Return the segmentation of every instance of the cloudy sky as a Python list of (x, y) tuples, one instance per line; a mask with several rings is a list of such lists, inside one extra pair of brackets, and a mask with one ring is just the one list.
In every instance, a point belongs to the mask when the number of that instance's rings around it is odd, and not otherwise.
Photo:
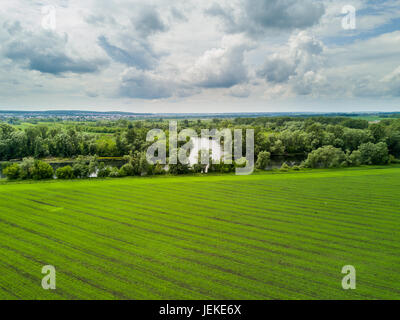
[[(335, 0), (151, 0), (60, 0), (48, 1), (26, 0), (0, 0), (0, 109), (55, 109), (118, 110), (136, 112), (208, 112), (337, 111), (400, 110), (400, 0), (381, 1)], [(342, 11), (347, 5), (356, 8), (355, 30), (351, 28), (351, 17)]]

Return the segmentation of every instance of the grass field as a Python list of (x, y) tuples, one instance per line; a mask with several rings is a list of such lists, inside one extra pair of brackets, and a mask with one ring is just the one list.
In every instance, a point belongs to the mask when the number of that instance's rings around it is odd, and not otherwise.
[[(275, 174), (257, 174), (250, 176), (229, 176), (134, 178), (107, 180), (55, 181), (32, 183), (6, 183), (0, 185), (0, 298), (5, 299), (316, 299), (400, 299), (400, 168), (387, 167)], [(47, 291), (41, 288), (41, 268), (45, 265), (54, 265), (57, 272), (57, 289)], [(353, 265), (357, 271), (357, 289), (344, 291), (341, 286), (342, 277), (341, 270), (344, 265)]]

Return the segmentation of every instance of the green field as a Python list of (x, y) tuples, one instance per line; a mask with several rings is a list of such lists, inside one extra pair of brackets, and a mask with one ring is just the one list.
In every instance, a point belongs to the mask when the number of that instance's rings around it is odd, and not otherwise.
[[(0, 185), (0, 298), (5, 299), (385, 299), (400, 299), (400, 168), (386, 167), (292, 173), (256, 174), (249, 176), (225, 176), (134, 178), (107, 180), (95, 180), (6, 183)], [(57, 289), (47, 291), (41, 288), (41, 268), (45, 265), (54, 265), (57, 272)], [(357, 289), (344, 291), (341, 286), (343, 265), (353, 265), (357, 271)]]

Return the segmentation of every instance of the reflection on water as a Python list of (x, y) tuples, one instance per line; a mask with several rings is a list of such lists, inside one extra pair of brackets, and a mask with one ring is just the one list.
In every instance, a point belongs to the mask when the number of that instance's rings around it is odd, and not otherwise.
[(218, 141), (212, 140), (206, 138), (192, 137), (191, 140), (193, 144), (193, 148), (190, 153), (189, 158), (190, 165), (192, 165), (198, 163), (198, 154), (200, 150), (211, 150), (210, 154), (213, 160), (221, 159), (223, 157), (224, 153), (221, 146)]

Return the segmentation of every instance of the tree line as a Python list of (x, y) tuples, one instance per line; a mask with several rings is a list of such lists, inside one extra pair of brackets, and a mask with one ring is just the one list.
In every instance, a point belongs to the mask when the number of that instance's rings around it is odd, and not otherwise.
[[(94, 167), (99, 176), (120, 176), (165, 173), (166, 167), (160, 164), (149, 166), (145, 163), (145, 152), (151, 143), (146, 141), (147, 132), (154, 128), (164, 130), (168, 136), (169, 122), (162, 119), (154, 120), (132, 121), (125, 120), (111, 121), (104, 120), (91, 123), (70, 122), (47, 126), (39, 123), (23, 129), (4, 123), (0, 123), (0, 161), (8, 161), (12, 159), (25, 159), (19, 164), (7, 165), (9, 174), (20, 179), (46, 177), (50, 176), (50, 170), (42, 160), (49, 157), (74, 158), (75, 164), (51, 174), (58, 177), (77, 178), (90, 176)], [(299, 167), (321, 168), (326, 167), (355, 166), (365, 164), (385, 164), (399, 161), (395, 158), (400, 157), (400, 119), (385, 119), (377, 123), (370, 123), (366, 120), (354, 119), (346, 117), (311, 117), (307, 118), (277, 117), (261, 117), (257, 118), (215, 119), (210, 120), (186, 119), (178, 121), (178, 131), (187, 128), (193, 129), (200, 134), (202, 129), (244, 129), (251, 128), (255, 130), (255, 152), (256, 168), (261, 169), (267, 168), (272, 157), (278, 156), (289, 159), (293, 155), (303, 155), (305, 160)], [(124, 157), (125, 165), (121, 168), (113, 168), (101, 163), (92, 164), (91, 169), (86, 169), (96, 156), (107, 157)], [(200, 164), (192, 166), (178, 164), (168, 167), (170, 173), (177, 174), (206, 171)], [(215, 165), (210, 166), (209, 171), (218, 172), (232, 172), (237, 164), (230, 165), (221, 163), (219, 166)], [(107, 132), (99, 133), (93, 128), (107, 128)]]

